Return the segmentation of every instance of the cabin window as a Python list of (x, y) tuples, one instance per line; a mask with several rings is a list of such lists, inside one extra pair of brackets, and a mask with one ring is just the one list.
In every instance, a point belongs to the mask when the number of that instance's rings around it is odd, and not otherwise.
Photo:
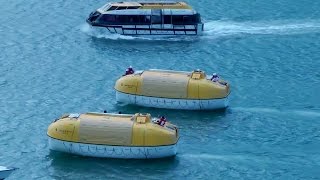
[(172, 24), (171, 19), (172, 21), (172, 16), (170, 15), (164, 15), (163, 18), (163, 22), (164, 20), (163, 24)]
[(173, 15), (172, 18), (172, 24), (192, 24), (199, 23), (200, 21), (200, 15), (198, 14), (194, 14), (196, 15)]
[(190, 16), (190, 15), (186, 16), (183, 16), (183, 23), (186, 24), (194, 24), (195, 23), (194, 19), (195, 19), (193, 15)]
[(183, 16), (179, 15), (173, 15), (172, 18), (172, 24), (183, 24)]
[(93, 16), (97, 16), (101, 15), (101, 13), (97, 11), (96, 10), (93, 14), (92, 12), (90, 16), (92, 17)]
[(126, 23), (133, 24), (139, 24), (139, 16), (135, 15), (131, 15), (126, 17), (129, 18), (127, 20), (128, 22)]
[(194, 16), (194, 20), (196, 23), (200, 23), (201, 21), (200, 14), (198, 13), (194, 15), (192, 16)]
[(96, 20), (101, 14), (102, 13), (100, 13), (96, 11), (97, 12), (92, 12), (89, 17), (88, 20), (92, 22)]
[(117, 20), (116, 19), (115, 15), (102, 15), (104, 16), (100, 16), (100, 19), (99, 17), (98, 21), (103, 24), (108, 24), (113, 23)]
[(126, 9), (138, 9), (140, 7), (136, 6), (130, 6)]
[(122, 24), (126, 23), (127, 21), (127, 17), (124, 15), (117, 15), (116, 18), (116, 22)]
[(109, 11), (117, 9), (117, 6), (112, 6), (107, 10)]
[(139, 18), (139, 24), (150, 24), (151, 20), (151, 16), (140, 15), (138, 16)]
[(160, 9), (151, 9), (151, 15), (152, 13), (151, 19), (151, 23), (154, 24), (161, 24), (162, 22), (162, 15), (161, 17), (162, 13), (162, 10)]
[(107, 15), (105, 20), (109, 22), (115, 22), (116, 18), (115, 19), (115, 15)]
[(144, 22), (150, 24), (151, 22), (151, 16), (147, 15), (149, 16), (144, 16)]
[(138, 24), (139, 22), (139, 16), (135, 15), (116, 15), (116, 23), (121, 24)]
[(152, 24), (161, 24), (162, 23), (161, 16), (159, 16), (155, 15), (157, 16), (153, 15), (151, 20), (152, 22)]
[(115, 10), (120, 10), (127, 9), (127, 7), (125, 6), (121, 6), (119, 7)]
[(132, 15), (134, 16), (130, 16), (132, 17), (132, 21), (130, 22), (133, 22), (135, 24), (139, 24), (139, 16), (137, 15)]
[[(99, 23), (106, 24), (125, 24), (140, 25), (138, 24), (145, 25), (149, 25), (151, 21), (150, 16), (140, 15), (114, 15), (106, 14), (99, 17), (101, 18), (98, 18)], [(161, 18), (160, 21), (161, 23)]]

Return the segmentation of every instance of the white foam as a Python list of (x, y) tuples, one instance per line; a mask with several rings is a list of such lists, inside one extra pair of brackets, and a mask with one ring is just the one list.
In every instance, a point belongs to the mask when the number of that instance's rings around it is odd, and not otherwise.
[(316, 111), (300, 110), (283, 110), (271, 108), (263, 108), (247, 107), (249, 108), (241, 107), (234, 107), (230, 109), (234, 111), (250, 112), (259, 113), (266, 113), (279, 114), (283, 115), (288, 114), (292, 114), (300, 116), (309, 117), (320, 117), (320, 112)]
[(112, 39), (113, 40), (122, 39), (131, 40), (136, 38), (131, 36), (126, 36), (114, 33), (102, 32), (96, 29), (97, 28), (92, 28), (91, 26), (87, 24), (84, 24), (80, 26), (80, 30), (90, 36), (92, 36), (98, 38)]
[(246, 22), (224, 21), (210, 21), (204, 24), (204, 36), (215, 36), (217, 37), (222, 36), (226, 36), (244, 34), (277, 34), (282, 35), (306, 33), (315, 32), (320, 32), (320, 20), (299, 20), (295, 21), (276, 21)]
[(211, 160), (209, 159), (216, 160), (222, 160), (226, 161), (231, 160), (242, 160), (246, 159), (245, 157), (238, 155), (222, 155), (206, 154), (183, 154), (178, 156), (183, 157), (195, 159), (204, 159), (204, 160), (208, 159)]
[(0, 167), (0, 171), (7, 170), (9, 170), (7, 167), (1, 166)]

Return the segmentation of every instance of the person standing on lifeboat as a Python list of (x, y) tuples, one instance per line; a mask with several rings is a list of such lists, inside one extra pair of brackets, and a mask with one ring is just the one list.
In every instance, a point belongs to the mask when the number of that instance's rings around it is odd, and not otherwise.
[(211, 81), (215, 82), (219, 81), (220, 77), (216, 74), (218, 73), (213, 73), (212, 76)]
[(133, 70), (132, 66), (129, 66), (126, 70), (125, 75), (127, 75), (134, 74), (134, 70)]
[(166, 118), (163, 116), (162, 115), (158, 122), (158, 125), (163, 126), (164, 126), (166, 122)]

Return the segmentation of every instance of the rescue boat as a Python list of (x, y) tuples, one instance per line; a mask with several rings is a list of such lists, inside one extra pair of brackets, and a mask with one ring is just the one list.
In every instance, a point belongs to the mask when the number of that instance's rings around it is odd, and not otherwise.
[(150, 70), (138, 71), (132, 74), (124, 75), (116, 81), (115, 87), (116, 93), (116, 100), (123, 103), (132, 104), (148, 107), (174, 109), (197, 110), (206, 110), (226, 108), (228, 105), (228, 97), (230, 93), (230, 85), (225, 81), (221, 79), (216, 75), (208, 76), (202, 71), (198, 70), (190, 72), (165, 70), (156, 70), (152, 69)]
[(175, 156), (177, 152), (177, 143), (179, 139), (178, 130), (176, 126), (168, 122), (163, 118), (152, 118), (150, 114), (143, 114), (139, 113), (135, 114), (94, 113), (86, 113), (82, 114), (67, 114), (54, 121), (48, 128), (49, 146), (51, 150), (52, 150), (86, 156), (108, 158), (123, 158), (136, 159), (159, 158)]
[(201, 20), (200, 14), (193, 10), (191, 6), (184, 2), (164, 1), (153, 1), (149, 2), (116, 2), (108, 3), (91, 13), (87, 19), (87, 23), (93, 27), (105, 30), (109, 32), (125, 35), (196, 35), (201, 34), (204, 29), (204, 26)]

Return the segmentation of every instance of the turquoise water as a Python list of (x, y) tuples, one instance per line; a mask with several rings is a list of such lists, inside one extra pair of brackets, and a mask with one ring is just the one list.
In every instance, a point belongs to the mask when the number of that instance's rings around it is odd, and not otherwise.
[[(10, 1), (1, 0), (0, 13), (0, 63), (0, 165), (20, 167), (9, 179), (105, 179), (112, 178), (123, 179), (127, 178), (144, 179), (232, 179), (320, 179), (320, 97), (318, 93), (320, 86), (320, 1), (303, 0), (253, 1), (201, 0), (188, 2), (200, 12), (205, 23), (205, 31), (202, 37), (172, 38), (138, 38), (104, 34), (90, 30), (85, 23), (85, 19), (92, 10), (103, 5), (106, 1), (65, 1), (61, 0), (27, 1), (18, 0)], [(46, 134), (47, 127), (54, 119), (66, 112), (104, 111), (115, 112), (120, 111), (128, 113), (149, 112), (154, 115), (165, 114), (167, 118), (180, 127), (181, 136), (178, 155), (174, 158), (155, 160), (125, 160), (88, 158), (53, 152), (49, 152)], [(119, 106), (115, 102), (114, 82), (129, 64), (136, 69), (156, 68), (182, 70), (188, 71), (199, 68), (209, 72), (217, 72), (231, 83), (230, 107), (224, 111), (189, 111), (163, 110), (130, 106)]]

